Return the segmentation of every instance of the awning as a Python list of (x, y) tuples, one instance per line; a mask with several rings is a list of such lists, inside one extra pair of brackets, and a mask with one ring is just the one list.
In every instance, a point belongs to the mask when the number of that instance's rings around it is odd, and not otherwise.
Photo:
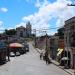
[(58, 48), (57, 52), (58, 50), (57, 56), (59, 56), (63, 51), (63, 49)]
[(9, 44), (9, 47), (14, 48), (19, 47), (23, 47), (23, 45), (19, 43), (13, 43)]

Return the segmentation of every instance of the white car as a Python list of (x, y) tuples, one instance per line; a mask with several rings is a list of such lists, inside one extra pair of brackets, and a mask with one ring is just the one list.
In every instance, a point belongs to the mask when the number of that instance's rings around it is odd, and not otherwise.
[(20, 56), (20, 52), (16, 52), (16, 56)]
[(15, 57), (15, 54), (12, 52), (10, 52), (10, 57)]

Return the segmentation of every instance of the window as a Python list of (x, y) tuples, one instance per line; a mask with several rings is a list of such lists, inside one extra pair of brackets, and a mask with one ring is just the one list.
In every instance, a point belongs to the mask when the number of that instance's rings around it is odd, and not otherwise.
[(21, 30), (20, 35), (20, 37), (23, 37), (23, 32)]
[(73, 24), (70, 28), (71, 31), (74, 31), (74, 26)]

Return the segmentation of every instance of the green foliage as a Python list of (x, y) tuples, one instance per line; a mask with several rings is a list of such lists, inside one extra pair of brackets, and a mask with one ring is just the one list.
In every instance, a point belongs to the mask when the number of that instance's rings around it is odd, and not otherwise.
[(5, 30), (5, 34), (8, 35), (15, 35), (16, 34), (16, 30), (15, 29), (11, 29), (9, 30)]
[(58, 34), (59, 38), (63, 39), (64, 37), (64, 28), (60, 28), (59, 30), (58, 28)]

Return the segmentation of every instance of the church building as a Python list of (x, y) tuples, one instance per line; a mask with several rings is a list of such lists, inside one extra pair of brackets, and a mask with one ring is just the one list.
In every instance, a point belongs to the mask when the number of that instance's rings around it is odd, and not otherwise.
[(17, 28), (16, 29), (16, 36), (19, 37), (30, 37), (31, 35), (31, 25), (29, 21), (26, 25), (26, 28), (22, 26), (21, 26)]

